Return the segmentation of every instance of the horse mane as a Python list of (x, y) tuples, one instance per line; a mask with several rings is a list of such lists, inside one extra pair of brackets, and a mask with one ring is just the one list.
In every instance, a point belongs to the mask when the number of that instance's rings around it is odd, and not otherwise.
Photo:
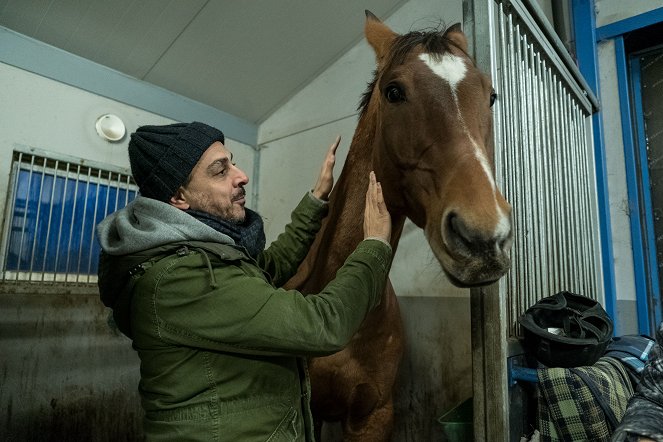
[[(415, 47), (421, 44), (426, 52), (437, 56), (441, 56), (450, 50), (452, 46), (464, 52), (462, 48), (458, 47), (454, 42), (444, 36), (447, 27), (442, 27), (428, 30), (413, 31), (396, 37), (391, 49), (384, 62), (384, 69), (390, 69), (392, 66), (404, 63), (407, 54)], [(373, 80), (368, 83), (367, 89), (362, 96), (360, 103), (357, 109), (360, 113), (360, 116), (363, 116), (368, 107), (375, 84), (378, 79), (378, 71), (376, 67), (373, 73)]]

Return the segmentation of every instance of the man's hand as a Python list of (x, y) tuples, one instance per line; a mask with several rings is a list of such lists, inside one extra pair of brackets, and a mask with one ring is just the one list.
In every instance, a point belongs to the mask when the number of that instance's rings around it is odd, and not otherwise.
[(376, 179), (375, 173), (372, 170), (369, 175), (369, 184), (366, 196), (366, 203), (364, 217), (364, 238), (375, 238), (383, 240), (388, 243), (390, 242), (391, 232), (391, 218), (386, 206), (384, 200), (380, 183)]
[(335, 153), (341, 139), (340, 134), (330, 146), (324, 159), (318, 179), (312, 192), (314, 196), (322, 200), (327, 200), (334, 184), (333, 170), (335, 163)]

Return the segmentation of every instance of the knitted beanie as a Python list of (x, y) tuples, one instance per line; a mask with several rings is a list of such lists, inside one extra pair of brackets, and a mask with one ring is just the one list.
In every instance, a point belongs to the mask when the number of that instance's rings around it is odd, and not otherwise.
[(216, 141), (224, 142), (224, 135), (220, 130), (199, 122), (192, 122), (158, 126), (141, 126), (131, 136), (129, 144), (129, 157), (132, 174), (143, 196), (166, 202), (175, 194), (180, 186), (186, 182), (191, 172), (205, 151)]

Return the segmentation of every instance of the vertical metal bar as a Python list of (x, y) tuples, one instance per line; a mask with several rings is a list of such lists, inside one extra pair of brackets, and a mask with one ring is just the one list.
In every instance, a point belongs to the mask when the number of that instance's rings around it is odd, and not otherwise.
[[(523, 193), (522, 186), (523, 186), (524, 164), (522, 160), (524, 148), (523, 143), (526, 138), (524, 132), (522, 119), (518, 119), (517, 126), (518, 132), (514, 141), (514, 148), (517, 149), (516, 154), (519, 159), (517, 163), (516, 173), (518, 177), (519, 197), (514, 202), (515, 215), (519, 234), (514, 242), (517, 247), (516, 252), (519, 257), (518, 262), (518, 271), (521, 276), (519, 287), (519, 299), (529, 299), (526, 284), (524, 279), (528, 273), (527, 262), (523, 259), (526, 251), (526, 217), (525, 202), (521, 197)], [(523, 69), (521, 52), (522, 38), (520, 31), (520, 24), (515, 23), (514, 42), (514, 66), (516, 70), (514, 78), (518, 78)], [(517, 81), (516, 99), (516, 106), (517, 111), (516, 115), (525, 115), (526, 110), (523, 104), (524, 96), (523, 85), (523, 81)]]
[(538, 297), (548, 296), (548, 285), (547, 281), (548, 267), (546, 236), (547, 227), (545, 223), (545, 203), (546, 191), (544, 173), (545, 169), (543, 164), (546, 154), (544, 129), (545, 123), (543, 116), (544, 103), (543, 98), (542, 60), (538, 51), (533, 56), (533, 63), (536, 67), (535, 77), (536, 79), (535, 86), (536, 128), (535, 135), (536, 143), (535, 150), (536, 154), (535, 165), (535, 175), (537, 178), (537, 195), (536, 199), (537, 211), (537, 232), (536, 236), (537, 240), (537, 248), (540, 250), (539, 257), (540, 266), (537, 268), (541, 275), (540, 285), (538, 288)]
[[(4, 222), (8, 225), (6, 229), (7, 235), (7, 240), (9, 241), (12, 235), (12, 228), (15, 214), (18, 186), (20, 176), (21, 164), (23, 160), (23, 153), (19, 153), (17, 160), (13, 163), (12, 170), (13, 179), (12, 184), (13, 193), (12, 194), (11, 207), (9, 211), (9, 218)], [(4, 281), (8, 280), (7, 275), (7, 261), (9, 253), (9, 244), (4, 248), (2, 280)], [(16, 262), (18, 267), (20, 262)]]
[(38, 235), (39, 224), (39, 220), (41, 212), (41, 203), (43, 191), (43, 185), (46, 171), (47, 159), (44, 157), (43, 159), (42, 170), (40, 181), (38, 198), (36, 202), (37, 206), (37, 210), (35, 218), (35, 224), (34, 233), (32, 239), (32, 245), (30, 259), (30, 263), (28, 277), (28, 281), (32, 281), (36, 247)]
[(21, 268), (21, 260), (23, 249), (23, 244), (25, 236), (25, 230), (27, 222), (27, 215), (28, 213), (30, 196), (32, 184), (32, 176), (33, 174), (35, 157), (32, 154), (30, 162), (30, 168), (28, 178), (28, 188), (26, 194), (22, 228), (20, 237), (17, 267), (15, 282), (18, 282), (20, 272)]
[[(129, 192), (130, 182), (131, 178), (130, 175), (126, 175), (126, 179), (127, 191), (125, 195), (125, 206), (128, 205), (129, 201)], [(116, 205), (116, 209), (117, 211), (117, 207)]]
[[(53, 204), (55, 192), (57, 181), (57, 173), (59, 165), (59, 161), (56, 159), (53, 176), (53, 181), (51, 190), (51, 194), (49, 198), (49, 211), (47, 225), (47, 230), (45, 243), (44, 250), (44, 254), (41, 267), (42, 269), (41, 282), (44, 282), (46, 271), (46, 266), (47, 258), (49, 250), (49, 244), (51, 228), (53, 209)], [(54, 276), (55, 278), (55, 271)]]
[(78, 163), (77, 168), (74, 191), (74, 204), (72, 210), (72, 221), (70, 225), (67, 252), (67, 256), (65, 272), (65, 276), (64, 280), (65, 284), (69, 281), (69, 275), (71, 251), (71, 244), (73, 236), (74, 218), (76, 214), (77, 203), (78, 199), (78, 190), (80, 183), (80, 179), (81, 165)]
[[(114, 206), (114, 211), (118, 211), (117, 210), (119, 203), (120, 195), (120, 191), (122, 187), (122, 176), (119, 172), (117, 175), (116, 185), (115, 183), (116, 191), (116, 196)], [(108, 214), (108, 205), (106, 205), (105, 211), (104, 213), (106, 217)], [(126, 194), (129, 190), (127, 185)], [(110, 192), (110, 182), (109, 184), (109, 194)]]
[[(58, 230), (58, 234), (56, 246), (54, 269), (55, 274), (54, 277), (54, 283), (57, 281), (58, 269), (60, 254), (60, 246), (62, 234), (64, 215), (65, 208), (66, 204), (67, 194), (67, 189), (69, 181), (70, 167), (70, 163), (68, 162), (66, 163), (65, 178), (61, 199), (61, 203), (60, 218)], [(66, 268), (65, 270), (65, 279), (66, 277)]]
[(85, 192), (83, 208), (83, 213), (80, 232), (80, 239), (78, 251), (77, 269), (76, 276), (76, 282), (79, 283), (80, 281), (81, 267), (82, 253), (84, 241), (84, 236), (85, 224), (87, 216), (89, 190), (91, 179), (91, 175), (92, 169), (88, 167), (87, 181), (85, 187)]
[[(94, 232), (96, 225), (97, 211), (99, 200), (99, 195), (101, 187), (101, 178), (102, 170), (98, 168), (97, 175), (97, 189), (95, 193), (95, 201), (90, 233), (90, 240), (87, 247), (88, 255), (88, 263), (86, 275), (87, 275), (87, 282), (91, 282), (90, 281), (92, 258), (92, 250), (94, 242)], [(109, 181), (108, 190), (106, 193), (106, 205), (108, 201), (108, 196), (110, 192), (110, 176), (111, 172), (109, 172)]]
[[(517, 98), (517, 93), (515, 77), (514, 44), (514, 29), (512, 16), (504, 11), (504, 5), (500, 2), (499, 7), (501, 41), (502, 59), (502, 100), (505, 110), (504, 115), (516, 115), (515, 106)], [(507, 125), (504, 150), (506, 150), (509, 163), (505, 174), (508, 178), (509, 185), (507, 191), (506, 196), (512, 205), (513, 211), (512, 221), (514, 225), (514, 229), (518, 231), (517, 219), (518, 215), (518, 185), (517, 167), (519, 163), (516, 152), (517, 118), (506, 118), (501, 121)], [(514, 236), (514, 243), (511, 254), (514, 270), (507, 275), (508, 288), (507, 295), (507, 302), (509, 307), (509, 323), (512, 328), (521, 307), (519, 286), (523, 277), (519, 269), (520, 255), (517, 251), (519, 242), (517, 232)], [(510, 329), (511, 335), (515, 334), (515, 330)]]
[(567, 250), (565, 241), (566, 233), (564, 227), (564, 191), (563, 158), (561, 154), (562, 142), (561, 133), (563, 129), (563, 124), (558, 87), (559, 81), (556, 74), (553, 77), (553, 84), (552, 105), (554, 106), (555, 122), (554, 141), (555, 139), (555, 167), (555, 188), (556, 201), (555, 201), (557, 217), (557, 239), (558, 257), (560, 273), (557, 276), (558, 284), (561, 289), (567, 287), (566, 272), (567, 267), (566, 262)]
[(584, 275), (583, 280), (584, 284), (583, 288), (584, 292), (587, 296), (595, 297), (595, 293), (591, 284), (592, 274), (589, 270), (591, 256), (590, 252), (591, 234), (587, 229), (587, 221), (591, 216), (591, 208), (587, 202), (587, 198), (590, 186), (588, 181), (590, 172), (587, 161), (588, 157), (585, 151), (579, 129), (582, 122), (582, 118), (578, 112), (577, 104), (574, 101), (572, 109), (574, 139), (574, 143), (576, 150), (576, 155), (579, 160), (579, 167), (581, 172), (580, 181), (580, 188), (583, 190), (577, 203), (581, 207), (583, 216), (578, 221), (578, 233), (580, 237), (582, 258), (581, 266)]

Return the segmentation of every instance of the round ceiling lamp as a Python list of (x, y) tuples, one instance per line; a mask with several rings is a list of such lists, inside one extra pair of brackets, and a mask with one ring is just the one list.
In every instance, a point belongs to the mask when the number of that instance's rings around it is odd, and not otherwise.
[(118, 116), (111, 114), (104, 114), (97, 119), (95, 125), (96, 130), (99, 136), (104, 139), (112, 142), (116, 142), (122, 139), (126, 133), (126, 129), (124, 123)]

